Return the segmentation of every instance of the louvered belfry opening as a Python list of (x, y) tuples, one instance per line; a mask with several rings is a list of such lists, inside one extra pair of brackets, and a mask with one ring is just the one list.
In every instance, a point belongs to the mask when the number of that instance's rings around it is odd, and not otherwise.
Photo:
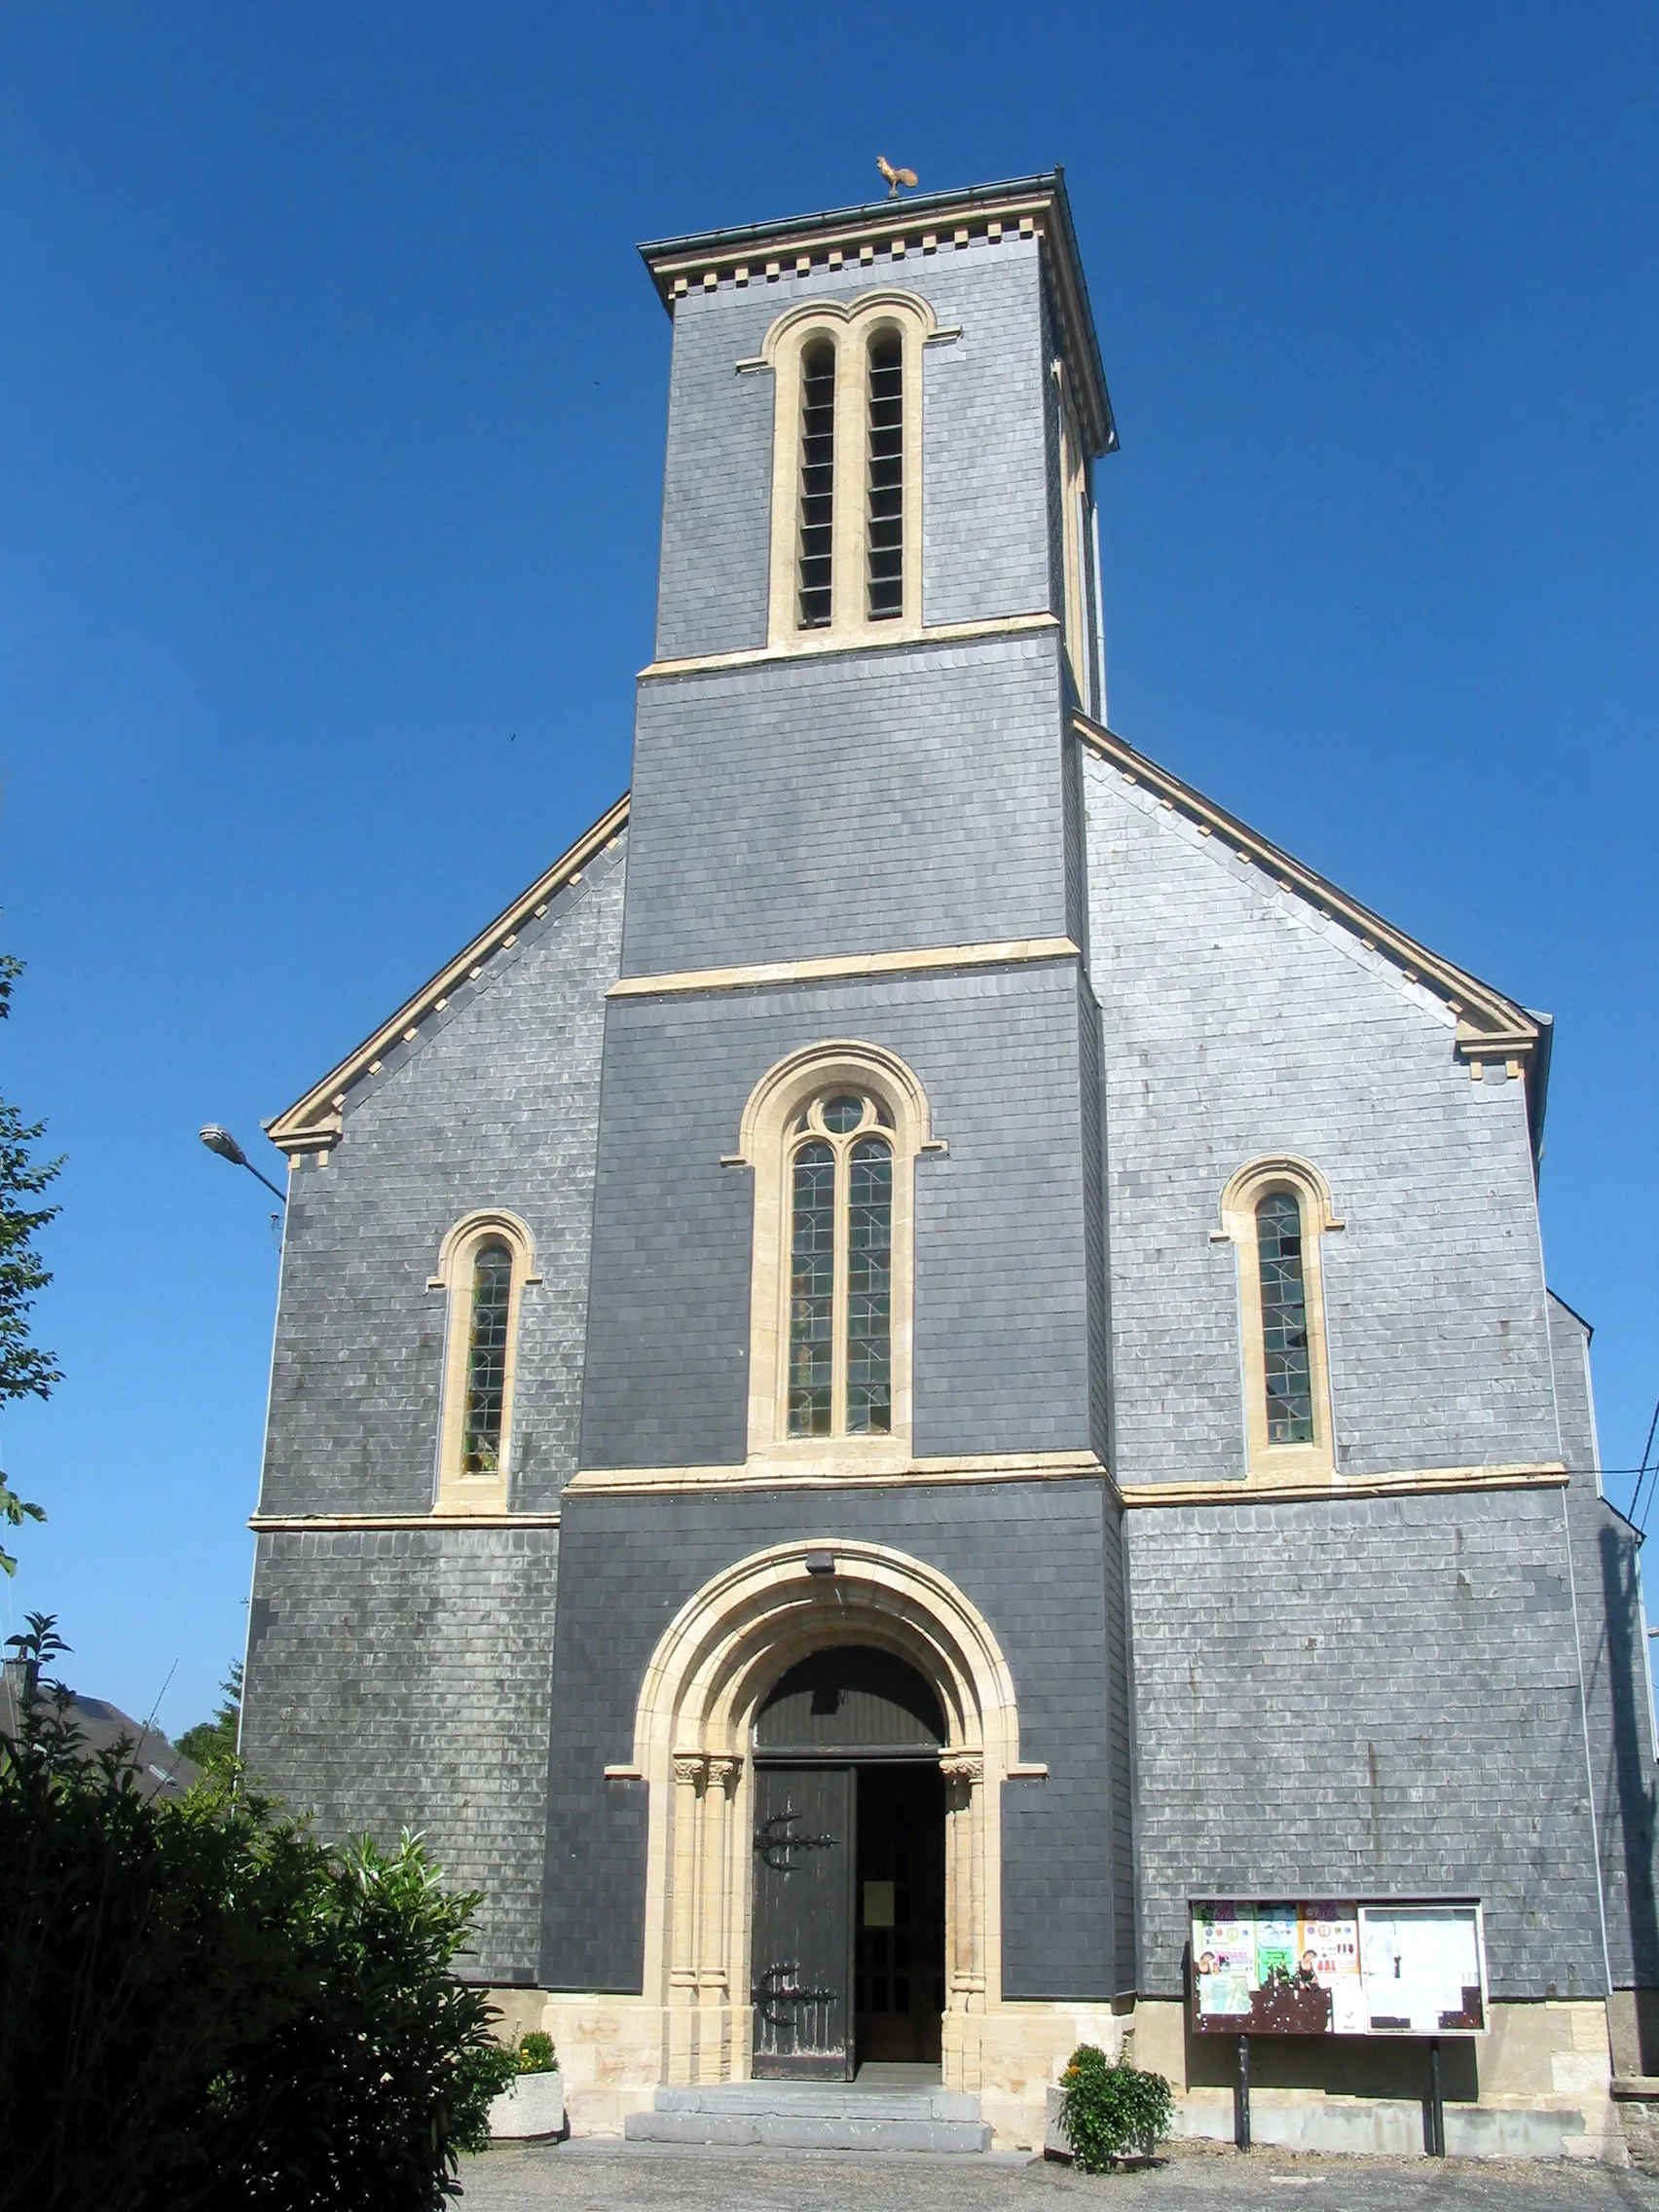
[(828, 340), (809, 346), (802, 357), (802, 387), (799, 589), (799, 628), (827, 627), (831, 623), (833, 509), (835, 349)]
[(885, 330), (871, 340), (868, 355), (868, 615), (871, 620), (901, 617), (903, 610), (903, 343), (899, 333)]

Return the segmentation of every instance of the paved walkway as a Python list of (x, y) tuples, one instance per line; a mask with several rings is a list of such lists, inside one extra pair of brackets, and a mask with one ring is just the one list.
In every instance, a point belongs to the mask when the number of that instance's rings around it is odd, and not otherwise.
[(1059, 2164), (1025, 2159), (688, 2150), (588, 2141), (556, 2146), (501, 2146), (462, 2164), (462, 2212), (1084, 2212), (1085, 2201), (1118, 2212), (1659, 2212), (1659, 2182), (1634, 2172), (1614, 2173), (1577, 2165), (1309, 2157), (1264, 2150), (1242, 2157), (1226, 2149), (1179, 2148), (1154, 2169), (1090, 2179)]

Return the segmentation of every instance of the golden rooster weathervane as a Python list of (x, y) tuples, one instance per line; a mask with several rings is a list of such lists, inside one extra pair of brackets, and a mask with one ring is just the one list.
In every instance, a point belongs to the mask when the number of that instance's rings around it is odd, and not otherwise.
[(878, 170), (889, 185), (888, 200), (899, 200), (901, 186), (914, 189), (919, 181), (915, 171), (906, 167), (896, 167), (883, 156), (878, 155), (875, 160)]

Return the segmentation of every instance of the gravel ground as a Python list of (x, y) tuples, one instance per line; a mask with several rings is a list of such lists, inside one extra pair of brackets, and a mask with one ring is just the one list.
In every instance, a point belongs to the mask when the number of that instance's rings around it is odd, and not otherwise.
[(1061, 2165), (1016, 2157), (982, 2158), (630, 2147), (589, 2140), (572, 2145), (502, 2145), (462, 2163), (463, 2212), (697, 2212), (706, 2206), (726, 2212), (1083, 2212), (1085, 2202), (1131, 2212), (1659, 2212), (1659, 2180), (1578, 2165), (1317, 2157), (1261, 2149), (1243, 2157), (1228, 2149), (1179, 2146), (1151, 2169), (1091, 2179)]

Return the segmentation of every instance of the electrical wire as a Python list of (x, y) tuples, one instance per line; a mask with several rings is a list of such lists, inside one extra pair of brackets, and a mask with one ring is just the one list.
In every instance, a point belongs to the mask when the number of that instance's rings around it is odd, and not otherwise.
[[(1645, 1517), (1638, 1521), (1636, 1508), (1641, 1493), (1643, 1479), (1648, 1470), (1656, 1432), (1659, 1432), (1659, 1401), (1656, 1402), (1644, 1449), (1641, 1466), (1638, 1471), (1636, 1488), (1633, 1493), (1631, 1519), (1641, 1533), (1645, 1534)], [(1659, 1463), (1654, 1466), (1655, 1484), (1649, 1489), (1647, 1510), (1651, 1511), (1655, 1489), (1659, 1489)]]

